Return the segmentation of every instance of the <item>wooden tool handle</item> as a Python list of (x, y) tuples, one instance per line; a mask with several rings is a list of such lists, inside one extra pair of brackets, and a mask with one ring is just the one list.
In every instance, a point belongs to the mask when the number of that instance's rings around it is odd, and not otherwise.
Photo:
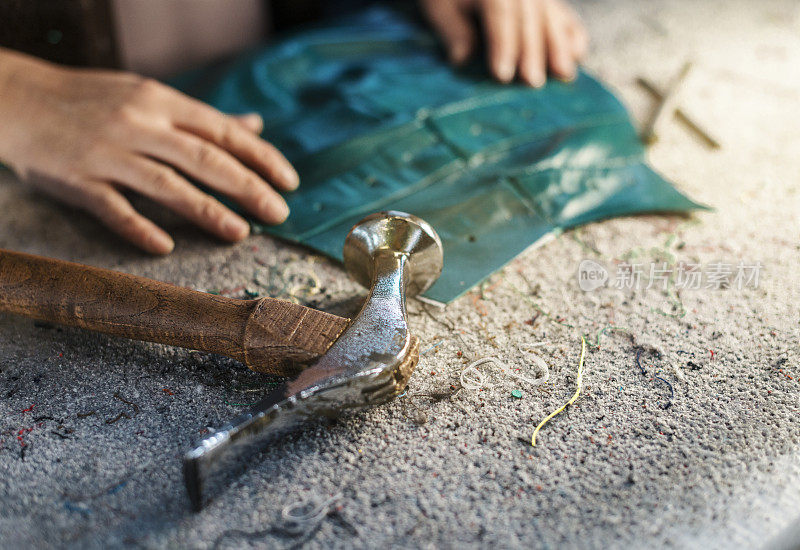
[(325, 353), (348, 324), (347, 319), (285, 301), (268, 298), (241, 300), (208, 294), (124, 273), (11, 251), (0, 250), (0, 311), (10, 312), (45, 321), (83, 328), (112, 335), (222, 354), (241, 361), (254, 370), (284, 375), (295, 374), (298, 362), (307, 362)]

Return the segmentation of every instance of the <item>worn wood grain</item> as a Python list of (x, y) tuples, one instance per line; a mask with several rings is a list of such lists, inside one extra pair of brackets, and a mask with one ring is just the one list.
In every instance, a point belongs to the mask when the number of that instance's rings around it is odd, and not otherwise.
[(0, 250), (0, 310), (37, 319), (133, 339), (222, 354), (243, 362), (253, 370), (284, 375), (295, 374), (300, 365), (323, 355), (349, 323), (347, 319), (289, 302), (270, 298), (242, 300), (213, 295), (129, 274), (17, 252)]

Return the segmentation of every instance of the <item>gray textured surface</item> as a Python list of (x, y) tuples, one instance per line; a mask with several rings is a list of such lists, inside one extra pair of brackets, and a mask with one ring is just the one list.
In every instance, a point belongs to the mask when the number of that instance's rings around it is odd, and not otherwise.
[[(287, 546), (306, 541), (309, 547), (395, 545), (406, 547), (500, 546), (571, 547), (756, 547), (785, 528), (800, 510), (800, 391), (797, 257), (800, 247), (797, 129), (800, 125), (800, 24), (796, 2), (694, 2), (686, 1), (582, 5), (595, 42), (588, 66), (617, 88), (638, 118), (648, 111), (649, 98), (632, 83), (638, 74), (664, 83), (690, 56), (698, 66), (686, 88), (684, 104), (722, 139), (724, 150), (712, 154), (674, 123), (650, 153), (652, 164), (694, 197), (718, 208), (690, 223), (678, 218), (652, 216), (598, 223), (523, 255), (490, 281), (485, 292), (468, 295), (441, 312), (411, 304), (412, 325), (423, 338), (423, 349), (444, 340), (423, 358), (407, 395), (386, 406), (308, 430), (266, 451), (240, 479), (199, 515), (190, 514), (180, 478), (180, 455), (205, 427), (217, 425), (240, 410), (260, 393), (241, 391), (266, 380), (218, 357), (103, 337), (71, 329), (42, 328), (22, 318), (0, 314), (0, 547), (205, 547)], [(145, 258), (102, 231), (91, 221), (35, 196), (4, 174), (0, 187), (0, 246), (132, 272), (201, 289), (246, 287), (267, 292), (252, 281), (260, 259), (299, 282), (310, 269), (326, 291), (306, 299), (327, 308), (346, 311), (361, 292), (336, 266), (260, 235), (234, 247), (215, 244), (178, 220), (163, 220), (178, 236), (176, 253), (165, 259)], [(582, 257), (611, 261), (632, 253), (642, 262), (660, 255), (666, 249), (682, 261), (764, 263), (759, 289), (683, 292), (684, 318), (657, 313), (671, 306), (662, 292), (579, 291), (574, 274)], [(497, 375), (494, 388), (479, 392), (463, 389), (438, 401), (424, 395), (459, 388), (458, 376), (466, 361), (492, 355), (524, 371), (531, 362), (518, 343), (549, 340), (539, 351), (552, 368), (545, 390), (534, 390)], [(307, 539), (270, 532), (285, 505), (306, 498), (323, 498), (341, 491), (339, 505)], [(595, 334), (608, 324), (628, 326), (633, 336), (609, 331), (587, 355), (584, 396), (542, 431), (536, 449), (524, 443), (539, 420), (573, 394), (581, 333)], [(535, 314), (532, 302), (574, 327), (567, 327)], [(653, 374), (670, 381), (675, 391), (672, 407), (664, 408), (669, 391)], [(635, 366), (635, 347), (642, 347), (646, 377)], [(27, 445), (23, 460), (18, 430), (33, 427), (21, 437)], [(525, 392), (519, 401), (509, 395), (514, 387)]]

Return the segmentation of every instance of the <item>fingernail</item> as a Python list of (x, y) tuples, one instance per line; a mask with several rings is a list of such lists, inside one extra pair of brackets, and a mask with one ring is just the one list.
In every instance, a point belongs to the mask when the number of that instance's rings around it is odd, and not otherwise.
[(299, 175), (294, 168), (290, 167), (285, 168), (283, 172), (283, 178), (285, 182), (285, 185), (288, 190), (294, 190), (298, 188), (300, 182), (299, 179)]
[(464, 42), (457, 42), (453, 44), (450, 52), (451, 62), (457, 65), (459, 65), (465, 62), (468, 56), (469, 52), (469, 48), (468, 43)]
[(240, 240), (245, 238), (249, 233), (249, 224), (244, 220), (235, 215), (231, 215), (226, 217), (223, 223), (223, 230), (228, 237), (234, 240)]
[(254, 132), (259, 133), (263, 130), (263, 119), (259, 114), (255, 113), (250, 113), (245, 116), (248, 125), (252, 128)]
[(535, 88), (540, 88), (545, 85), (546, 81), (546, 77), (544, 73), (540, 70), (534, 69), (526, 71), (526, 82), (531, 86)]
[(570, 62), (565, 59), (562, 59), (558, 66), (560, 67), (559, 72), (559, 79), (565, 82), (570, 82), (574, 80), (576, 76), (576, 70), (574, 64)]
[(509, 82), (513, 79), (515, 71), (514, 65), (509, 61), (502, 61), (498, 63), (496, 69), (497, 78), (503, 82)]
[(286, 220), (289, 214), (289, 208), (285, 201), (281, 198), (268, 197), (262, 201), (260, 210), (262, 219), (268, 223), (275, 224), (279, 224)]
[(560, 79), (564, 81), (565, 82), (570, 82), (574, 81), (576, 77), (576, 73), (574, 69), (570, 70), (567, 70), (562, 72)]
[(153, 232), (149, 237), (147, 246), (150, 251), (157, 254), (169, 254), (174, 248), (174, 242), (170, 236), (160, 232)]

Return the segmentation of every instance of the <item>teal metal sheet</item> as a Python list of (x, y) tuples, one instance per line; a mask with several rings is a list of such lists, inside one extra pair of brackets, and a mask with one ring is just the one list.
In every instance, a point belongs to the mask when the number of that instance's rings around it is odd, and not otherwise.
[(270, 227), (254, 224), (254, 228), (316, 249), (339, 260), (345, 235), (356, 221), (374, 211), (393, 209), (410, 212), (431, 222), (444, 241), (445, 265), (441, 278), (425, 295), (443, 304), (452, 301), (548, 234), (603, 218), (646, 212), (681, 212), (704, 207), (686, 197), (645, 164), (644, 151), (624, 107), (608, 90), (584, 71), (570, 84), (551, 79), (543, 89), (493, 83), (481, 63), (459, 70), (447, 65), (432, 35), (412, 17), (378, 6), (358, 15), (301, 31), (239, 58), (177, 77), (172, 84), (228, 113), (260, 112), (265, 121), (263, 136), (279, 148), (296, 167), (302, 180), (300, 190), (285, 195), (292, 214), (283, 225)]

